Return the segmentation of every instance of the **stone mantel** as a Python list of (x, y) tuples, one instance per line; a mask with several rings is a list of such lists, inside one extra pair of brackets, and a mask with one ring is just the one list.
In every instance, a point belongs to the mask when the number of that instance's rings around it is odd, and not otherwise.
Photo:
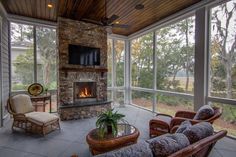
[(66, 76), (68, 75), (68, 72), (72, 72), (76, 71), (81, 72), (92, 72), (101, 73), (102, 76), (104, 73), (104, 72), (108, 72), (108, 69), (104, 67), (99, 67), (95, 66), (97, 67), (82, 67), (84, 68), (80, 67), (63, 67), (59, 69), (62, 71), (64, 71)]

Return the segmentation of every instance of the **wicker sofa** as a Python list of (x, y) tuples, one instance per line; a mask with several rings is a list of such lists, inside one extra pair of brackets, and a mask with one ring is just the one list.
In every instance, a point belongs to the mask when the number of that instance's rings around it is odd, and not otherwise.
[(213, 128), (209, 122), (204, 122), (188, 127), (184, 126), (184, 129), (177, 130), (178, 133), (172, 134), (167, 134), (156, 137), (146, 141), (142, 141), (136, 144), (116, 150), (95, 156), (98, 157), (144, 157), (142, 156), (149, 157), (193, 157), (191, 156), (198, 157), (207, 157), (216, 142), (227, 134), (227, 131), (223, 130), (216, 133), (213, 132)]

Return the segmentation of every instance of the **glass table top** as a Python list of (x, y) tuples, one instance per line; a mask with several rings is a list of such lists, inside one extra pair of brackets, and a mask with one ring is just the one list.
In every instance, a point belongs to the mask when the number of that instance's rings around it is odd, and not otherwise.
[(103, 137), (99, 135), (99, 130), (97, 129), (92, 130), (90, 136), (92, 138), (96, 140), (96, 139), (99, 140), (107, 140), (115, 138), (119, 138), (120, 137), (129, 135), (133, 134), (136, 130), (137, 129), (133, 126), (129, 124), (118, 124), (117, 126), (118, 130), (116, 135), (110, 134), (105, 133)]

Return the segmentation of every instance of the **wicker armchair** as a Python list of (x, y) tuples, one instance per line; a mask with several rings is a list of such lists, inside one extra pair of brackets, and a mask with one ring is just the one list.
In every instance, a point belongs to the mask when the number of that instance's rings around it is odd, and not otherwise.
[(14, 132), (15, 128), (19, 128), (25, 130), (26, 132), (30, 132), (37, 133), (44, 135), (54, 130), (59, 129), (60, 129), (60, 125), (58, 116), (44, 112), (34, 112), (34, 108), (32, 104), (31, 100), (29, 96), (24, 94), (20, 94), (13, 96), (8, 99), (7, 108), (9, 113), (12, 115), (13, 119), (12, 129)]
[(222, 112), (221, 108), (213, 107), (214, 111), (214, 115), (211, 117), (207, 119), (203, 120), (197, 120), (193, 119), (196, 114), (196, 112), (184, 111), (177, 111), (174, 117), (171, 116), (166, 114), (157, 114), (155, 118), (150, 120), (149, 123), (149, 133), (150, 137), (157, 136), (167, 133), (175, 132), (175, 131), (178, 127), (183, 121), (188, 120), (193, 124), (195, 124), (204, 121), (212, 123), (221, 116)]

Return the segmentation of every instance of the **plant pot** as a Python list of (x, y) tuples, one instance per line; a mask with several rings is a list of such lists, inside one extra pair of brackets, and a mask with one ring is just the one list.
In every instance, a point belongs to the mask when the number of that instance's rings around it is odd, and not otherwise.
[(108, 134), (112, 134), (112, 126), (111, 125), (107, 125), (107, 132)]

